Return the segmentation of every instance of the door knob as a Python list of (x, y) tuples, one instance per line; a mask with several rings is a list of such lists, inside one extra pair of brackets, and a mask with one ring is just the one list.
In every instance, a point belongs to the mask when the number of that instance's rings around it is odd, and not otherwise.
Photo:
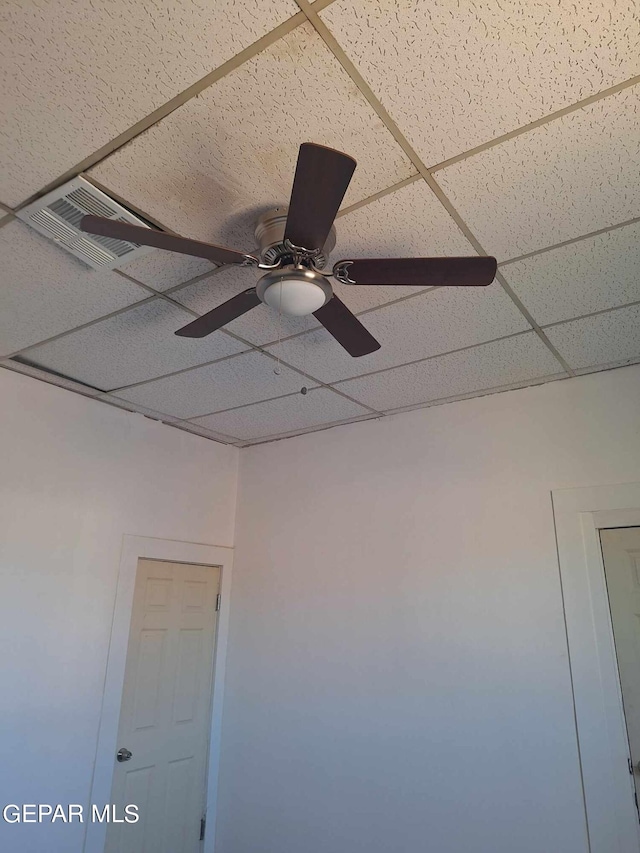
[(120, 748), (117, 753), (117, 758), (118, 762), (124, 762), (130, 760), (132, 756), (132, 752), (125, 748)]

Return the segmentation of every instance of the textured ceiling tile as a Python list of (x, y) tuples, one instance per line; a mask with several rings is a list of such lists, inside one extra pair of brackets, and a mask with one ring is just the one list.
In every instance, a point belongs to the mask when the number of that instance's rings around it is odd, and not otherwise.
[(409, 286), (383, 286), (379, 285), (371, 286), (348, 286), (332, 280), (332, 286), (334, 291), (339, 297), (355, 314), (393, 302), (399, 299), (415, 295), (421, 292), (425, 292), (432, 288), (424, 288)]
[(640, 305), (616, 310), (546, 328), (544, 332), (571, 367), (576, 369), (640, 359)]
[(344, 202), (347, 206), (416, 172), (393, 138), (309, 23), (301, 26), (203, 92), (97, 166), (91, 173), (104, 185), (180, 233), (246, 250), (253, 248), (256, 211), (288, 202), (299, 145), (308, 140), (343, 150), (355, 157), (359, 164)]
[(537, 322), (542, 325), (553, 323), (640, 300), (640, 222), (606, 233), (504, 266), (501, 271), (509, 283)]
[(180, 418), (188, 419), (298, 391), (304, 384), (311, 387), (299, 374), (282, 366), (280, 375), (273, 374), (277, 364), (271, 359), (253, 351), (234, 358), (118, 392), (120, 397)]
[[(245, 268), (235, 268), (231, 267), (220, 271), (209, 277), (172, 293), (171, 298), (199, 313), (204, 314), (234, 296), (255, 285), (264, 273)], [(298, 317), (279, 315), (277, 311), (265, 305), (259, 305), (248, 313), (226, 325), (225, 329), (254, 344), (261, 345), (317, 327), (318, 323), (313, 316)]]
[(0, 356), (19, 350), (147, 298), (150, 293), (111, 271), (94, 271), (21, 222), (13, 221), (0, 229)]
[(299, 10), (293, 0), (193, 0), (157, 0), (150, 2), (65, 0), (64, 6), (54, 0), (3, 3), (0, 30), (0, 54), (3, 58), (4, 119), (0, 125), (0, 157), (5, 165), (0, 193), (11, 206), (22, 201), (253, 42)]
[(561, 373), (563, 368), (534, 332), (524, 334), (410, 365), (340, 383), (338, 389), (378, 411), (384, 411), (503, 386)]
[(250, 440), (265, 437), (270, 437), (300, 429), (324, 425), (332, 422), (345, 420), (367, 414), (367, 409), (348, 400), (329, 389), (314, 389), (306, 395), (298, 394), (261, 403), (198, 419), (197, 422), (212, 429), (237, 435), (241, 440)]
[(158, 299), (130, 310), (39, 347), (29, 350), (29, 359), (38, 364), (104, 390), (108, 390), (143, 381), (242, 351), (243, 346), (224, 334), (213, 335), (205, 339), (193, 339), (175, 336), (174, 331), (193, 319), (187, 313), (163, 300)]
[(506, 336), (530, 328), (528, 323), (499, 285), (495, 284), (487, 288), (440, 288), (401, 302), (380, 308), (364, 316), (361, 321), (381, 344), (381, 349), (369, 355), (354, 359), (324, 330), (309, 333), (269, 348), (274, 355), (279, 351), (283, 361), (314, 376), (324, 382), (331, 382), (390, 367)]
[(420, 3), (415, 0), (341, 0), (330, 5), (321, 16), (427, 165), (435, 164), (625, 80), (640, 73), (640, 28), (637, 3), (632, 0), (587, 0), (574, 4), (548, 0), (469, 0), (463, 3), (440, 0)]
[(216, 267), (205, 260), (162, 250), (156, 250), (122, 267), (122, 271), (133, 278), (159, 291), (164, 291), (188, 281), (200, 275), (213, 271)]
[[(333, 262), (343, 258), (366, 257), (396, 257), (456, 255), (476, 255), (475, 251), (435, 195), (424, 182), (420, 180), (339, 218), (336, 223), (337, 245), (332, 256)], [(338, 294), (356, 313), (420, 291), (420, 288), (399, 286), (351, 287), (332, 282)]]
[(637, 178), (640, 167), (640, 85), (636, 85), (514, 138), (436, 173), (436, 179), (486, 250), (504, 260), (640, 216), (640, 183)]

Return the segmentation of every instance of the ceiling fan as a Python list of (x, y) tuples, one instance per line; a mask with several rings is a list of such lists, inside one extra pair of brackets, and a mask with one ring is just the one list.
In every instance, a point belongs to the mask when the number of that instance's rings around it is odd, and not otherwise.
[(91, 215), (83, 217), (80, 226), (86, 232), (207, 259), (219, 265), (249, 266), (267, 271), (254, 287), (245, 290), (177, 331), (176, 335), (198, 338), (206, 336), (262, 303), (294, 316), (313, 315), (351, 356), (358, 357), (378, 350), (381, 346), (333, 291), (328, 279), (332, 276), (343, 285), (486, 286), (493, 281), (497, 266), (496, 258), (483, 256), (459, 257), (342, 259), (330, 271), (323, 268), (336, 241), (334, 221), (356, 166), (356, 161), (345, 153), (312, 143), (303, 143), (300, 147), (289, 207), (272, 210), (260, 217), (256, 229), (256, 237), (260, 246), (259, 257), (165, 232)]

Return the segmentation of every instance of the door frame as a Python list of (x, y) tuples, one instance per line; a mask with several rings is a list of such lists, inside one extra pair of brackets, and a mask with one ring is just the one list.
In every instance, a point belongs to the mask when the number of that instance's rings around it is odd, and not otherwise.
[[(220, 609), (218, 613), (212, 687), (211, 720), (206, 788), (206, 809), (207, 819), (202, 853), (214, 853), (224, 681), (228, 635), (233, 556), (233, 549), (229, 547), (129, 535), (124, 535), (122, 545), (102, 703), (91, 789), (90, 803), (102, 806), (110, 802), (121, 705), (138, 561), (145, 558), (177, 563), (209, 565), (219, 567), (221, 572), (220, 589)], [(86, 831), (83, 849), (84, 853), (103, 853), (106, 837), (106, 824), (85, 822)]]
[(640, 482), (615, 485), (553, 490), (552, 497), (571, 678), (589, 851), (595, 853), (640, 853), (640, 827), (633, 797), (633, 779), (628, 770), (629, 750), (599, 532), (602, 528), (640, 526)]

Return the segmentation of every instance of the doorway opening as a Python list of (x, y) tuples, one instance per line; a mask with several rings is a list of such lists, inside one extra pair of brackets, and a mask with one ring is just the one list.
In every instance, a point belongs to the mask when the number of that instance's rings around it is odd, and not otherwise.
[[(640, 528), (640, 482), (608, 485), (552, 491), (561, 590), (569, 658), (569, 675), (572, 689), (576, 735), (576, 765), (580, 774), (585, 816), (585, 849), (592, 853), (640, 853), (640, 831), (634, 777), (640, 780), (640, 774), (633, 771), (640, 757), (632, 758), (624, 705), (630, 705), (630, 694), (623, 699), (621, 675), (623, 669), (618, 663), (614, 623), (621, 621), (614, 615), (616, 591), (609, 599), (609, 587), (630, 590), (633, 581), (627, 552), (626, 580), (615, 581), (616, 567), (605, 566), (604, 552), (616, 535), (612, 530)], [(633, 622), (628, 614), (622, 618), (627, 626)], [(634, 648), (629, 641), (624, 648)], [(606, 563), (613, 562), (608, 554)]]
[(145, 850), (172, 853), (199, 853), (205, 827), (207, 762), (220, 570), (216, 567), (141, 559), (138, 564), (131, 621), (110, 804), (113, 812), (122, 822), (112, 820), (108, 826), (105, 853), (138, 853)]
[(232, 547), (124, 535), (122, 547), (89, 807), (97, 806), (101, 813), (108, 803), (111, 820), (86, 820), (83, 853), (213, 853), (215, 847), (216, 815), (224, 682), (233, 558)]

